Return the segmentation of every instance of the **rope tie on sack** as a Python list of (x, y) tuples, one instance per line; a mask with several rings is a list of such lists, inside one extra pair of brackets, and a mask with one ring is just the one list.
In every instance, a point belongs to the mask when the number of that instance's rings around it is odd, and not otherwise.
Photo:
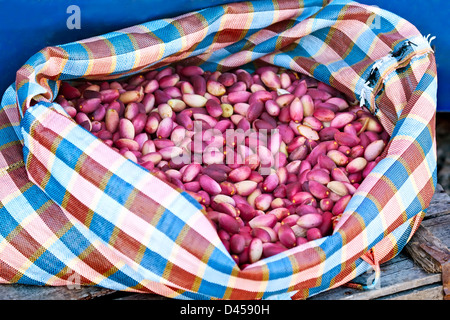
[(374, 274), (374, 275), (368, 278), (368, 280), (372, 280), (371, 282), (367, 281), (367, 283), (363, 284), (355, 282), (349, 282), (344, 285), (344, 286), (355, 289), (360, 290), (370, 290), (379, 287), (380, 281), (381, 270), (380, 269), (380, 264), (373, 251), (373, 249), (371, 249), (365, 254), (360, 257), (366, 262), (373, 268)]
[[(363, 85), (360, 91), (360, 107), (366, 107), (370, 112), (370, 98), (372, 94), (381, 70), (387, 66), (393, 65), (402, 59), (409, 50), (417, 51), (428, 47), (430, 51), (434, 53), (431, 43), (436, 37), (429, 34), (426, 36), (418, 37), (412, 40), (407, 40), (402, 44), (398, 50), (389, 53), (385, 56), (381, 58), (374, 62), (370, 69), (369, 75)], [(372, 109), (373, 109), (373, 114), (376, 115), (379, 109), (375, 104)]]
[(360, 107), (366, 106), (366, 100), (369, 100), (369, 98), (373, 90), (374, 89), (369, 86), (370, 82), (368, 81), (367, 80), (364, 84), (363, 88), (361, 89), (360, 98)]
[(432, 52), (434, 53), (434, 51), (432, 47), (431, 48), (431, 43), (435, 38), (436, 40), (436, 36), (431, 36), (431, 34), (426, 35), (428, 36), (423, 36), (423, 38), (426, 42), (427, 40), (427, 42), (430, 47)]

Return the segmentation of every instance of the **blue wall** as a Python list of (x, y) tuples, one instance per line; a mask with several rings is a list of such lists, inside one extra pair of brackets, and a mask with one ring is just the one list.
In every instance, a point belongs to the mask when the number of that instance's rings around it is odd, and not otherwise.
[[(190, 11), (231, 2), (231, 0), (98, 0), (69, 1), (65, 0), (0, 0), (0, 97), (6, 89), (15, 79), (15, 73), (26, 61), (29, 57), (46, 46), (62, 44), (113, 31), (154, 19), (175, 16)], [(450, 40), (448, 28), (448, 17), (444, 18), (444, 14), (448, 14), (450, 7), (450, 0), (429, 0), (425, 1), (413, 0), (359, 0), (360, 3), (375, 5), (393, 12), (413, 23), (424, 35), (431, 34), (438, 37), (432, 43), (436, 48), (439, 87), (438, 98), (438, 111), (450, 111), (450, 93), (448, 89), (450, 82), (450, 51)], [(66, 22), (70, 14), (66, 12), (68, 6), (73, 4), (78, 5), (81, 11), (81, 29), (67, 29)]]
[(438, 100), (437, 107), (438, 111), (443, 111), (450, 112), (450, 34), (449, 30), (450, 26), (450, 0), (427, 0), (423, 1), (415, 0), (358, 0), (357, 2), (370, 5), (375, 5), (381, 8), (392, 12), (414, 24), (419, 31), (425, 36), (429, 34), (437, 38), (430, 44), (435, 47), (435, 54), (437, 63), (438, 79)]

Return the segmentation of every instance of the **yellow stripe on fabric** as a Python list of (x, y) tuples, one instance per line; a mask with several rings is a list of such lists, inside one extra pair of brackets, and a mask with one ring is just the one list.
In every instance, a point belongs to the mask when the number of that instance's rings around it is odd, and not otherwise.
[[(252, 9), (253, 10), (249, 10), (249, 12), (246, 17), (247, 17), (245, 25), (245, 34), (250, 29), (252, 22), (253, 24), (254, 14), (254, 10)], [(252, 50), (250, 49), (251, 45), (251, 43), (247, 40), (246, 44), (243, 46), (242, 50), (245, 50), (246, 53), (245, 57), (245, 61), (246, 63), (250, 61), (251, 61), (252, 54)], [(253, 5), (249, 2), (248, 5), (249, 7)], [(242, 36), (245, 37), (245, 35)]]
[[(392, 191), (390, 192), (396, 200), (396, 202), (401, 208), (402, 214), (404, 215), (406, 209), (400, 197), (397, 189), (392, 181), (386, 175), (372, 172), (370, 172), (371, 177), (375, 177), (376, 181), (381, 181), (385, 182), (385, 185), (389, 186)], [(387, 216), (383, 214), (384, 207), (380, 203), (371, 192), (367, 193), (358, 192), (354, 193), (360, 196), (363, 196), (371, 200), (376, 207), (379, 213), (380, 221), (382, 224), (383, 235), (387, 235), (387, 230), (389, 226), (385, 218)], [(368, 243), (365, 243), (365, 248), (367, 248)], [(376, 189), (379, 190), (379, 187)], [(393, 199), (389, 200), (390, 201)]]
[[(19, 189), (15, 190), (14, 192), (8, 193), (8, 195), (1, 199), (0, 205), (0, 209), (7, 206), (10, 201), (20, 198), (27, 190), (34, 186), (35, 185), (31, 182), (29, 182), (27, 183)], [(4, 239), (3, 243), (5, 241)]]
[(103, 36), (99, 36), (100, 39), (102, 39), (110, 50), (111, 53), (109, 57), (108, 58), (110, 62), (109, 71), (108, 69), (108, 74), (112, 74), (115, 70), (117, 62), (117, 60), (115, 48), (113, 44), (107, 38)]
[[(21, 81), (15, 83), (15, 88), (16, 92), (18, 92), (24, 84), (28, 84), (30, 81), (30, 77), (28, 76)], [(28, 71), (27, 74), (31, 75), (34, 73), (35, 73), (34, 67), (28, 64), (24, 64), (21, 68), (21, 70)], [(23, 71), (22, 73), (24, 73)]]
[[(92, 284), (95, 284), (93, 285), (100, 283), (103, 279), (107, 279), (108, 278), (113, 274), (120, 270), (126, 265), (124, 260), (120, 260), (116, 262), (118, 264), (113, 264), (108, 270), (97, 276), (92, 280)], [(83, 260), (84, 262), (84, 258), (80, 260)], [(94, 249), (97, 249), (95, 246)]]
[(208, 34), (209, 30), (209, 26), (208, 22), (204, 16), (197, 12), (193, 14), (200, 22), (202, 24), (202, 28), (199, 30), (197, 30), (197, 34), (198, 32), (202, 32), (202, 36), (200, 38), (201, 40), (187, 52), (187, 56), (197, 48), (198, 44), (200, 44), (203, 39), (205, 39)]
[[(16, 140), (12, 141), (8, 143), (6, 143), (0, 146), (0, 152), (2, 152), (4, 150), (8, 149), (10, 147), (17, 145), (22, 145), (22, 144), (21, 140)], [(3, 169), (5, 168), (1, 168), (0, 170)]]
[[(48, 280), (46, 284), (48, 285), (52, 285), (55, 281), (57, 281), (71, 270), (66, 266)], [(61, 228), (55, 232), (57, 239), (59, 239), (68, 231), (73, 227), (73, 224), (69, 221), (68, 220)]]
[(263, 270), (261, 271), (263, 276), (262, 280), (260, 281), (260, 285), (257, 292), (256, 299), (261, 299), (263, 296), (266, 290), (269, 280), (269, 275), (270, 273), (267, 264), (263, 264), (261, 269)]
[[(402, 157), (400, 157), (396, 160), (401, 163), (407, 172), (411, 180), (412, 180), (410, 184), (411, 184), (414, 189), (414, 193), (421, 204), (422, 209), (425, 206), (423, 196), (417, 186), (417, 182), (416, 184), (415, 181), (416, 174), (412, 171), (410, 166), (406, 159)], [(412, 143), (421, 154), (422, 163), (424, 163), (426, 155), (424, 154), (422, 149), (418, 141), (413, 139)], [(432, 177), (432, 173), (429, 169), (427, 164), (425, 164), (425, 168), (427, 169), (427, 175), (428, 177)], [(400, 202), (402, 200), (401, 197), (398, 197)], [(404, 214), (406, 218), (406, 213), (404, 213)]]
[[(186, 224), (180, 231), (175, 239), (174, 244), (167, 260), (167, 263), (164, 271), (162, 277), (168, 281), (172, 282), (170, 278), (171, 278), (171, 273), (174, 263), (171, 261), (175, 261), (175, 265), (179, 265), (176, 262), (180, 260), (178, 256), (183, 253), (185, 246), (183, 243), (185, 241), (186, 237), (192, 229)], [(214, 244), (208, 243), (207, 247), (204, 251), (197, 266), (197, 272), (191, 286), (191, 288), (187, 290), (191, 292), (196, 292), (199, 290), (203, 277), (205, 271), (207, 267), (209, 259), (215, 248)]]
[[(18, 107), (16, 103), (11, 103), (13, 104), (5, 104), (0, 110), (0, 114), (5, 114), (6, 118), (9, 120), (1, 126), (0, 125), (0, 130), (7, 128), (20, 126), (20, 115), (18, 109)], [(16, 113), (15, 115), (11, 114), (11, 111), (14, 111)], [(0, 150), (2, 150), (1, 148), (3, 145), (0, 148)]]
[[(220, 24), (218, 29), (215, 33), (213, 38), (211, 47), (214, 48), (214, 46), (217, 42), (218, 36), (219, 38), (220, 33), (224, 28), (226, 20), (227, 15), (224, 16), (226, 17), (222, 16), (220, 20)], [(218, 62), (216, 70), (219, 71), (223, 71), (223, 68), (222, 63)], [(207, 56), (212, 55), (215, 50), (210, 50), (210, 54)]]
[(412, 220), (411, 225), (412, 232), (410, 233), (408, 237), (407, 242), (409, 242), (419, 226), (424, 217), (425, 217), (426, 213), (425, 211), (422, 211), (419, 213), (410, 220)]
[[(136, 62), (134, 67), (136, 70), (139, 69), (145, 70), (149, 69), (147, 66), (155, 61), (159, 61), (162, 59), (164, 52), (164, 42), (159, 38), (151, 31), (143, 25), (138, 25), (137, 28), (141, 30), (140, 34), (145, 34), (145, 33), (149, 35), (151, 39), (156, 39), (159, 43), (155, 45), (146, 45), (145, 47), (135, 50), (136, 58)], [(158, 49), (158, 56), (154, 59), (146, 52), (151, 51), (154, 55), (155, 50), (156, 45)]]
[[(226, 26), (233, 25), (233, 22), (230, 23), (228, 19), (232, 20), (235, 15), (238, 15), (240, 20), (244, 15), (246, 19), (244, 28), (241, 31), (239, 38), (236, 42), (243, 39), (246, 35), (253, 21), (254, 15), (254, 8), (251, 2), (247, 1), (248, 2), (241, 2), (240, 5), (246, 5), (248, 9), (246, 9), (247, 12), (241, 14), (237, 13), (234, 14), (230, 13), (226, 13), (220, 20), (220, 25), (217, 31), (215, 32), (211, 47), (208, 57), (215, 51), (218, 50), (215, 46), (216, 46), (217, 42), (219, 46), (223, 46), (223, 43), (218, 43), (217, 39), (218, 39), (222, 31), (226, 30)], [(252, 52), (249, 46), (245, 45), (243, 48), (243, 51), (245, 47), (246, 53), (246, 58), (243, 64), (251, 60)], [(217, 71), (223, 71), (224, 66), (223, 61), (229, 57), (226, 57), (218, 62), (217, 67)], [(253, 38), (258, 38), (258, 32), (256, 32), (247, 39), (247, 43), (252, 41)], [(225, 4), (223, 9), (226, 11)], [(205, 57), (203, 53), (202, 57)]]
[(239, 267), (236, 265), (232, 270), (229, 276), (229, 281), (228, 279), (227, 287), (223, 296), (223, 299), (226, 300), (230, 299), (231, 294), (232, 294), (238, 280), (239, 280), (238, 276), (240, 271)]
[[(94, 58), (92, 53), (90, 49), (82, 42), (76, 42), (80, 45), (85, 49), (88, 56), (88, 60), (87, 58), (88, 63), (87, 67), (83, 75), (81, 76), (89, 76), (91, 73), (93, 68), (94, 62)], [(85, 59), (84, 61), (86, 61)]]
[(130, 211), (130, 209), (133, 204), (138, 193), (138, 190), (135, 188), (133, 188), (124, 204), (120, 207), (120, 212), (117, 212), (117, 219), (114, 223), (114, 228), (108, 242), (109, 245), (114, 246), (118, 236), (121, 230), (122, 223), (127, 216), (127, 213), (121, 211)]
[(73, 258), (65, 263), (67, 267), (76, 272), (80, 274), (84, 274), (85, 277), (90, 279), (92, 284), (97, 284), (99, 283), (110, 275), (117, 271), (118, 267), (114, 265), (103, 274), (96, 273), (98, 274), (93, 277), (93, 279), (89, 278), (89, 273), (84, 273), (79, 271), (75, 266), (80, 263), (85, 264), (84, 261), (91, 253), (95, 251), (97, 246), (102, 243), (98, 240), (91, 240), (90, 245), (85, 249), (77, 256)]
[[(16, 266), (17, 274), (12, 278), (11, 282), (16, 282), (20, 280), (20, 279), (42, 254), (47, 251), (48, 248), (59, 239), (58, 233), (49, 232), (50, 235), (43, 244), (41, 242), (39, 247), (32, 255), (25, 257), (28, 259), (20, 266)], [(20, 223), (11, 233), (6, 236), (4, 240), (8, 243), (12, 242), (13, 238), (22, 232), (27, 232), (35, 241), (39, 243), (39, 241), (34, 238), (30, 232), (28, 232), (26, 227), (42, 213), (46, 211), (49, 207), (53, 205), (53, 201), (48, 199), (42, 206), (35, 210), (36, 214), (32, 214), (23, 219)], [(26, 191), (22, 191), (22, 193)]]
[[(32, 138), (29, 144), (29, 152), (26, 161), (26, 170), (28, 171), (30, 170), (30, 166), (33, 161), (34, 155), (36, 151), (35, 148), (35, 144), (39, 144), (36, 140)], [(50, 173), (47, 169), (44, 176), (41, 180), (42, 180), (39, 186), (44, 190), (50, 178)], [(36, 123), (36, 121), (30, 128), (30, 137), (35, 137), (36, 135), (35, 131)], [(41, 146), (36, 147), (41, 149)], [(45, 166), (45, 163), (41, 165)], [(40, 161), (38, 160), (36, 159), (36, 161)]]
[[(136, 255), (133, 260), (136, 264), (136, 265), (140, 265), (141, 262), (143, 258), (144, 254), (147, 249), (147, 243), (148, 245), (150, 239), (153, 234), (154, 228), (146, 228), (147, 230), (146, 234), (143, 237), (140, 241), (141, 244), (138, 250)], [(153, 214), (153, 218), (149, 223), (154, 227), (161, 218), (165, 211), (165, 208), (159, 205)]]
[[(387, 234), (383, 237), (383, 239), (377, 244), (383, 244), (383, 249), (386, 249), (387, 243), (389, 243), (388, 250), (385, 250), (381, 251), (381, 249), (379, 246), (377, 253), (383, 257), (385, 257), (389, 252), (393, 250), (395, 252), (395, 256), (397, 252), (398, 254), (398, 239), (391, 233)], [(386, 252), (382, 252), (384, 251), (388, 251)]]
[(178, 20), (172, 19), (170, 20), (166, 19), (165, 21), (169, 24), (173, 25), (177, 30), (179, 34), (179, 37), (182, 43), (181, 47), (180, 52), (182, 52), (187, 49), (186, 34), (183, 29), (183, 28)]
[(25, 166), (25, 164), (23, 160), (20, 160), (6, 167), (0, 168), (0, 176), (7, 175), (9, 175), (10, 172), (15, 170), (17, 169)]
[[(0, 208), (7, 207), (7, 206), (10, 201), (20, 197), (23, 194), (34, 185), (34, 184), (30, 182), (28, 183), (27, 183), (19, 189), (16, 190), (16, 191), (9, 194), (4, 198), (2, 200), (0, 204)], [(28, 221), (36, 217), (32, 215), (25, 217), (13, 230), (12, 229), (8, 235), (4, 236), (4, 241), (3, 239), (2, 243), (6, 243), (10, 242), (12, 238), (13, 238), (23, 230)], [(5, 246), (0, 246), (1, 247), (3, 248)]]
[(280, 15), (279, 11), (280, 11), (279, 7), (278, 2), (277, 0), (272, 0), (272, 2), (274, 9), (272, 12), (272, 22), (271, 24), (278, 22)]
[[(158, 47), (159, 49), (158, 56), (155, 60), (155, 61), (159, 61), (163, 58), (165, 50), (165, 42), (149, 29), (148, 28), (144, 28), (147, 30), (147, 34), (151, 35), (151, 36), (159, 41)], [(143, 28), (145, 27), (144, 25)]]
[[(342, 285), (355, 278), (358, 276), (356, 267), (356, 263), (354, 261), (352, 262), (347, 266), (346, 260), (345, 263), (341, 264), (341, 268), (338, 274), (331, 279), (330, 283), (328, 288), (330, 289), (341, 286)], [(348, 270), (348, 273), (344, 274), (342, 273)]]
[[(366, 252), (368, 245), (367, 234), (363, 231), (357, 234), (363, 236), (363, 240), (364, 242), (362, 246), (359, 242), (355, 247), (355, 241), (354, 237), (349, 243), (346, 234), (340, 227), (337, 231), (340, 235), (342, 240), (342, 244), (340, 252), (340, 273), (344, 271), (348, 268), (354, 266), (354, 262), (348, 262), (348, 259), (350, 259), (361, 250)], [(362, 213), (355, 212), (350, 216), (359, 221), (360, 229), (364, 230), (365, 226), (364, 220), (361, 215)], [(360, 249), (356, 252), (350, 252), (348, 251), (356, 248)], [(334, 285), (335, 277), (331, 282), (331, 286)], [(379, 205), (376, 206), (379, 207)]]
[(0, 130), (1, 130), (12, 127), (20, 125), (20, 122), (13, 123), (9, 122), (7, 123), (6, 123), (0, 126)]
[(136, 71), (140, 67), (141, 55), (140, 48), (138, 43), (132, 33), (126, 33), (126, 35), (129, 39), (130, 41), (133, 45), (133, 58), (134, 62), (132, 68), (132, 69), (127, 71), (128, 73)]
[(149, 291), (158, 295), (169, 298), (175, 298), (186, 292), (186, 290), (180, 289), (175, 289), (148, 279), (144, 279), (136, 285), (128, 288), (124, 291), (143, 292), (148, 293)]
[[(311, 274), (311, 269), (314, 269), (314, 273), (321, 276), (324, 272), (325, 262), (326, 256), (323, 251), (320, 247), (314, 247), (312, 246), (307, 249), (314, 249), (319, 257), (320, 263), (316, 265), (311, 266), (307, 269), (301, 269), (297, 260), (294, 254), (289, 255), (288, 257), (291, 263), (292, 269), (292, 275), (291, 282), (288, 289), (289, 292), (299, 290), (296, 286), (300, 283), (306, 280), (310, 280), (312, 278), (305, 279), (305, 275), (308, 273)], [(320, 286), (322, 282), (322, 277), (317, 275), (314, 287)], [(318, 271), (316, 270), (318, 266)]]
[[(284, 48), (282, 48), (282, 44), (283, 36), (278, 36), (280, 37), (277, 37), (275, 45), (275, 51), (279, 51), (279, 50)], [(291, 29), (293, 26), (295, 22), (294, 20), (289, 20), (286, 27), (287, 29)], [(276, 56), (274, 55), (270, 55), (274, 58)], [(274, 64), (273, 61), (272, 64)]]

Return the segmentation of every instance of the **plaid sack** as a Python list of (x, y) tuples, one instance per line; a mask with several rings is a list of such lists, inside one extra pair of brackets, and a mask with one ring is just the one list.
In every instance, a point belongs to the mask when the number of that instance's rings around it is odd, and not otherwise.
[[(30, 58), (17, 73), (16, 82), (4, 93), (0, 113), (0, 282), (58, 286), (71, 284), (75, 276), (84, 285), (95, 285), (116, 290), (157, 294), (177, 299), (249, 299), (284, 298), (301, 299), (344, 284), (373, 267), (379, 275), (379, 264), (392, 258), (403, 248), (419, 225), (431, 200), (436, 184), (436, 159), (435, 122), (437, 81), (434, 54), (429, 43), (412, 24), (393, 14), (378, 8), (344, 0), (326, 1), (261, 0), (223, 5), (189, 13), (172, 19), (161, 19), (74, 43), (45, 48)], [(187, 194), (158, 179), (140, 166), (128, 160), (72, 121), (54, 100), (62, 80), (91, 79), (114, 79), (179, 62), (199, 65), (206, 70), (226, 70), (237, 67), (252, 67), (253, 63), (268, 63), (309, 75), (336, 88), (353, 101), (358, 101), (376, 115), (391, 137), (381, 161), (359, 187), (331, 235), (293, 248), (283, 253), (264, 259), (241, 270), (232, 259), (196, 201)]]

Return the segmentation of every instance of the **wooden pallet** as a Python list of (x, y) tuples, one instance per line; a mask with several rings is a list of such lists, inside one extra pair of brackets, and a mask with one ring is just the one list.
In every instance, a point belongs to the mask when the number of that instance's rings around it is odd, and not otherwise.
[[(393, 259), (381, 265), (381, 273), (379, 286), (371, 290), (362, 291), (344, 286), (329, 290), (309, 298), (311, 300), (441, 300), (450, 297), (450, 197), (439, 184), (423, 221), (414, 236), (402, 252)], [(69, 288), (65, 287), (48, 287), (13, 284), (0, 285), (0, 300), (130, 300), (158, 300), (166, 298), (152, 294), (139, 294), (123, 292), (92, 286)], [(366, 283), (369, 277), (373, 277), (373, 273), (368, 272), (354, 279), (355, 282)]]

